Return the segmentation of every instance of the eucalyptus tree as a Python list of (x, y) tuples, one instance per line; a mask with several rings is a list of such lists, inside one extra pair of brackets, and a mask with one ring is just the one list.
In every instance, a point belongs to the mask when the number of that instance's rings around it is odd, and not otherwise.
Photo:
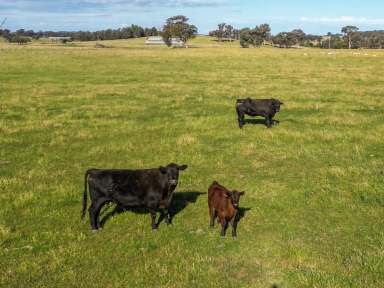
[(181, 40), (184, 44), (190, 39), (195, 37), (198, 31), (195, 25), (188, 24), (188, 20), (189, 20), (186, 16), (182, 15), (178, 15), (168, 18), (166, 21), (166, 23), (163, 27), (162, 35), (163, 39), (167, 46), (172, 46), (172, 38), (177, 38)]
[(353, 34), (359, 30), (359, 28), (355, 26), (346, 26), (342, 28), (341, 32), (347, 37), (348, 41), (348, 48), (351, 49), (352, 47), (352, 40)]

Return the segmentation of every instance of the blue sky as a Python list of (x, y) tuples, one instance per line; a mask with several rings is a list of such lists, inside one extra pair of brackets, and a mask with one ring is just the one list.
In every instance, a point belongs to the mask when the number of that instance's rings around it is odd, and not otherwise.
[(68, 31), (83, 30), (88, 30), (92, 31), (110, 28), (118, 28), (126, 25), (135, 24), (147, 27), (161, 27), (167, 17), (182, 14), (190, 18), (190, 22), (199, 28), (199, 33), (205, 33), (216, 28), (218, 23), (225, 22), (230, 24), (237, 28), (250, 27), (263, 23), (270, 23), (273, 33), (301, 28), (307, 33), (322, 34), (329, 32), (340, 32), (341, 27), (347, 25), (356, 25), (362, 30), (384, 30), (384, 1), (374, 0), (363, 1), (359, 0), (334, 0), (310, 1), (298, 0), (294, 1), (272, 0), (241, 0), (237, 1), (223, 0), (133, 0), (129, 1), (119, 0), (0, 0), (0, 21), (7, 16), (4, 28), (15, 30), (20, 28), (38, 30)]

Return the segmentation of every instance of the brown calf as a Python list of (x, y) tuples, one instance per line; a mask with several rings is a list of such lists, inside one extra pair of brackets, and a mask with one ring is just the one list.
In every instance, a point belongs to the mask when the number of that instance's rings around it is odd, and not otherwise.
[(236, 232), (237, 224), (237, 211), (240, 197), (246, 193), (244, 192), (239, 192), (236, 190), (230, 191), (226, 188), (220, 185), (218, 182), (214, 181), (208, 189), (208, 202), (210, 218), (210, 226), (214, 228), (214, 222), (217, 216), (218, 217), (222, 227), (221, 236), (224, 236), (229, 222), (232, 227), (232, 236), (235, 237), (237, 236)]

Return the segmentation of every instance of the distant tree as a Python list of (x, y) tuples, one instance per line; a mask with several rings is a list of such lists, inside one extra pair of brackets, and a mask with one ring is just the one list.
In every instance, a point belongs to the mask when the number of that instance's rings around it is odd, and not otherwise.
[(345, 43), (343, 39), (341, 34), (333, 34), (329, 32), (326, 36), (321, 37), (320, 43), (320, 47), (322, 48), (329, 49), (340, 49), (345, 48)]
[(213, 37), (216, 37), (219, 42), (223, 41), (223, 39), (231, 41), (235, 39), (236, 39), (236, 37), (235, 33), (238, 33), (238, 30), (235, 30), (234, 27), (228, 24), (224, 23), (220, 23), (219, 25), (218, 23), (218, 29), (217, 29), (213, 31), (209, 32), (209, 35)]
[(332, 33), (330, 32), (328, 32), (326, 36), (322, 38), (326, 41), (327, 41), (328, 45), (328, 49), (331, 49), (332, 45), (331, 47), (332, 40), (331, 42), (332, 38)]
[(251, 44), (253, 42), (251, 32), (250, 34), (251, 29), (247, 28), (245, 28), (240, 31), (240, 43), (241, 47), (245, 48), (249, 48), (249, 47)]
[(181, 40), (185, 44), (189, 39), (194, 38), (197, 33), (197, 26), (193, 25), (187, 23), (189, 19), (185, 16), (179, 15), (167, 19), (165, 24), (163, 28), (162, 35), (164, 41), (168, 46), (172, 46), (172, 38), (177, 38)]
[(137, 25), (131, 25), (131, 27), (133, 38), (135, 38), (144, 37), (145, 35), (144, 29), (141, 27)]
[(218, 41), (222, 41), (222, 40), (224, 37), (225, 33), (225, 29), (226, 23), (222, 23), (218, 24), (218, 29), (214, 31), (216, 32), (215, 35), (218, 39)]
[(295, 29), (290, 32), (292, 35), (292, 39), (293, 37), (296, 43), (294, 44), (298, 45), (302, 45), (300, 44), (302, 43), (304, 39), (306, 34), (300, 29)]
[(11, 31), (7, 29), (6, 29), (1, 30), (0, 28), (0, 37), (4, 37), (4, 38), (9, 40), (11, 36), (9, 35), (11, 35)]
[(264, 24), (257, 26), (253, 29), (246, 28), (241, 31), (240, 34), (240, 44), (243, 48), (247, 48), (250, 46), (259, 47), (264, 44), (264, 43), (270, 36), (270, 32), (271, 30), (269, 25), (267, 24)]
[(366, 32), (362, 33), (362, 36), (364, 40), (365, 46), (367, 48), (378, 49), (382, 49), (384, 46), (384, 31), (372, 31), (370, 32)]
[(16, 34), (17, 35), (13, 35), (9, 40), (9, 42), (14, 43), (16, 43), (20, 45), (24, 44), (28, 44), (26, 43), (31, 42), (31, 38), (30, 37), (18, 35)]
[(321, 47), (321, 44), (323, 40), (323, 37), (318, 35), (305, 34), (304, 38), (303, 39), (300, 44), (301, 45), (305, 47)]
[(358, 32), (356, 32), (352, 34), (351, 39), (351, 47), (352, 49), (356, 49), (364, 47), (367, 45), (366, 40), (367, 40), (362, 33)]
[(240, 39), (240, 34), (241, 30), (235, 29), (233, 31), (233, 39), (238, 40)]
[(348, 41), (348, 48), (351, 49), (352, 47), (352, 38), (353, 34), (359, 30), (359, 28), (355, 26), (346, 26), (342, 28), (341, 32), (347, 37)]
[(232, 41), (234, 39), (233, 30), (234, 32), (234, 27), (228, 24), (228, 25), (225, 26), (224, 37), (225, 38), (230, 41)]
[(281, 48), (289, 48), (293, 46), (297, 43), (297, 40), (296, 35), (290, 32), (282, 32), (278, 34), (273, 38), (273, 43)]
[(153, 28), (145, 28), (144, 33), (145, 31), (145, 35), (146, 37), (151, 36), (157, 36), (158, 34), (157, 28), (155, 27), (151, 27)]

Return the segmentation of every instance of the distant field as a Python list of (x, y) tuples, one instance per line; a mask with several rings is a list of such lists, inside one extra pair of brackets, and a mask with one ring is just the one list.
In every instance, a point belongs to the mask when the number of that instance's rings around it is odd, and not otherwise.
[[(210, 38), (199, 37), (190, 44), (200, 48), (178, 49), (143, 46), (144, 39), (104, 42), (112, 49), (95, 49), (95, 42), (54, 45), (35, 43), (25, 46), (0, 43), (0, 287), (273, 287), (384, 287), (384, 144), (384, 52), (376, 50), (327, 50), (311, 49), (283, 50), (270, 48), (254, 49), (237, 49), (238, 43), (217, 44)], [(109, 218), (101, 232), (91, 233), (89, 222), (80, 220), (84, 172), (87, 168), (144, 168), (165, 165), (172, 161), (190, 166), (181, 176), (175, 200), (176, 215), (170, 228), (163, 221), (157, 233), (150, 230), (150, 215), (127, 212)], [(240, 204), (245, 213), (238, 226), (238, 239), (220, 238), (219, 227), (208, 229), (207, 188), (215, 179), (229, 188), (247, 190)], [(281, 124), (272, 129), (250, 124), (238, 130), (234, 107), (235, 99), (247, 97), (276, 97), (285, 103), (277, 117)], [(104, 215), (114, 209), (110, 205)]]

